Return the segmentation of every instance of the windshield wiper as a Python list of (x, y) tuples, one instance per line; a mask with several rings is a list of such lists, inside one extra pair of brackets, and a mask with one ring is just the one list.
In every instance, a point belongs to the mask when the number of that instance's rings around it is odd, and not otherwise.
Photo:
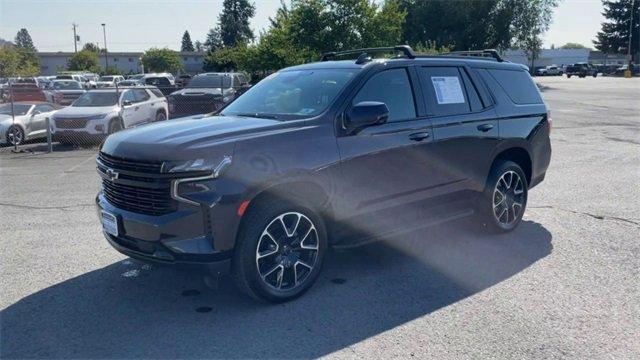
[(270, 114), (262, 113), (237, 113), (239, 114), (235, 114), (235, 116), (246, 117), (262, 118), (267, 119), (278, 119), (278, 116)]

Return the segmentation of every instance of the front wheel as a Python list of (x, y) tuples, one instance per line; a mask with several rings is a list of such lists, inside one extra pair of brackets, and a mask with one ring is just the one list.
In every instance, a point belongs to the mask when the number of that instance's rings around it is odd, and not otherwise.
[(156, 115), (155, 120), (157, 122), (166, 120), (167, 118), (164, 112), (163, 111), (159, 111)]
[(242, 291), (255, 298), (272, 302), (282, 302), (291, 300), (301, 295), (311, 287), (319, 275), (327, 245), (327, 238), (323, 220), (319, 214), (309, 207), (274, 199), (273, 201), (260, 203), (248, 211), (240, 229), (233, 258), (233, 274), (237, 285)]
[(523, 171), (519, 165), (511, 161), (498, 161), (493, 167), (487, 181), (484, 192), (479, 201), (478, 208), (483, 223), (489, 231), (496, 233), (504, 233), (514, 230), (520, 223), (526, 208), (528, 193), (528, 185), (526, 177)]
[(108, 134), (112, 134), (117, 132), (123, 130), (124, 127), (122, 121), (119, 119), (114, 119), (109, 122), (108, 130)]
[(6, 138), (8, 143), (14, 146), (18, 146), (19, 145), (24, 141), (25, 137), (25, 136), (24, 132), (20, 126), (16, 125), (12, 125), (8, 130), (6, 134)]

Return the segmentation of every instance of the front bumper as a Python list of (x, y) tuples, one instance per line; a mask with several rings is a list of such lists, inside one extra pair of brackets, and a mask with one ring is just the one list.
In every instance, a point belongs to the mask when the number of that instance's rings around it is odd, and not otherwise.
[(159, 216), (155, 216), (136, 213), (117, 208), (107, 201), (101, 191), (96, 198), (97, 213), (100, 218), (102, 211), (107, 212), (115, 216), (118, 222), (118, 237), (103, 232), (110, 245), (123, 254), (146, 262), (163, 265), (167, 265), (187, 270), (204, 271), (216, 273), (227, 273), (230, 267), (232, 251), (214, 251), (212, 239), (206, 236), (202, 226), (202, 214), (197, 208), (193, 210), (179, 209), (175, 212)]

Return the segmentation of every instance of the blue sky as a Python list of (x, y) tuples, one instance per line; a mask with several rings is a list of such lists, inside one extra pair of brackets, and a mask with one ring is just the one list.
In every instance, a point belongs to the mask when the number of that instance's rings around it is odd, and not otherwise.
[[(77, 31), (81, 38), (80, 46), (86, 42), (103, 42), (101, 23), (107, 23), (107, 44), (110, 51), (142, 51), (150, 47), (167, 47), (179, 50), (181, 37), (184, 30), (188, 30), (193, 40), (204, 40), (206, 33), (215, 23), (222, 7), (222, 0), (100, 0), (0, 0), (0, 38), (12, 41), (19, 28), (26, 27), (31, 35), (37, 48), (41, 51), (73, 51), (72, 22), (78, 24)], [(552, 44), (559, 46), (567, 42), (577, 42), (592, 47), (591, 41), (600, 27), (602, 6), (600, 0), (564, 0), (556, 10), (553, 23), (545, 38), (545, 46)], [(268, 18), (274, 15), (280, 4), (280, 0), (254, 0), (256, 5), (256, 14), (251, 24), (256, 34), (269, 26)]]

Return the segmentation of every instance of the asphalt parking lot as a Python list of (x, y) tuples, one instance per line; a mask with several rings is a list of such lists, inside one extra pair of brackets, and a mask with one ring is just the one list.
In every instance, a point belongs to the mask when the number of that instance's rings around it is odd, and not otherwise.
[(333, 251), (317, 284), (303, 298), (278, 306), (257, 303), (238, 293), (229, 280), (223, 280), (218, 290), (209, 290), (198, 276), (134, 262), (114, 251), (103, 238), (92, 201), (100, 186), (94, 163), (96, 150), (57, 147), (53, 153), (42, 154), (43, 144), (28, 145), (26, 153), (11, 153), (8, 148), (0, 149), (1, 358), (302, 358), (323, 356), (373, 358), (409, 357), (432, 358), (602, 358), (627, 359), (640, 357), (640, 202), (640, 79), (550, 77), (537, 79), (555, 121), (552, 135), (553, 157), (546, 181), (531, 191), (524, 223), (513, 233), (500, 236), (482, 235), (465, 220), (354, 249)]

